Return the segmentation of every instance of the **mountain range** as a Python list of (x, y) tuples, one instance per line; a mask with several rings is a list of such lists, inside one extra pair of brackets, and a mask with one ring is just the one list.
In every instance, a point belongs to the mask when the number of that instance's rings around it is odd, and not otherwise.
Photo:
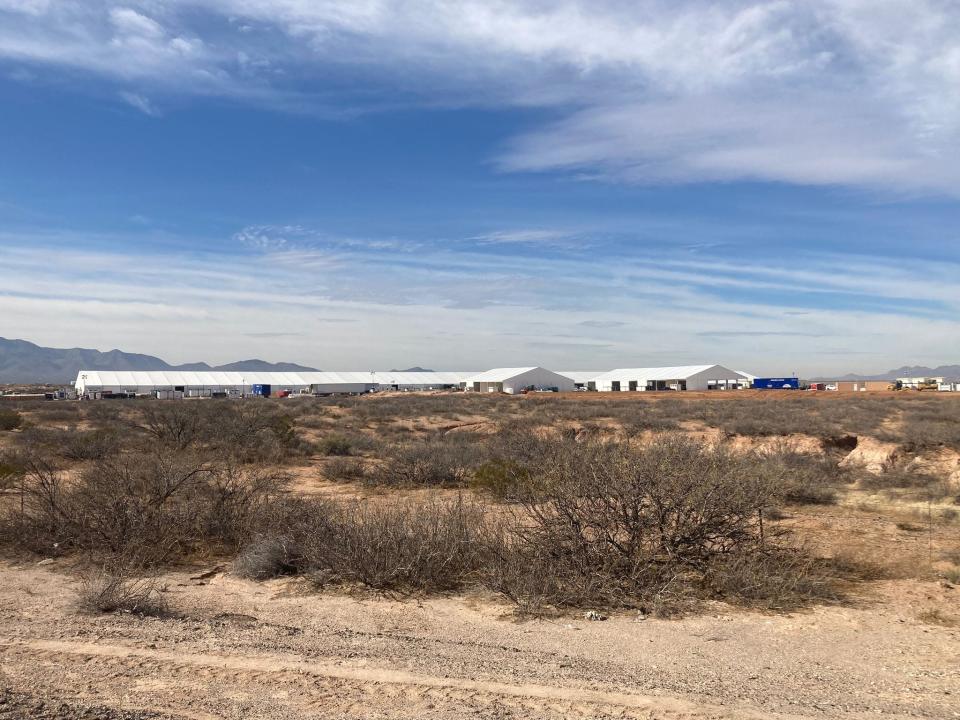
[(0, 338), (0, 384), (20, 384), (43, 383), (60, 384), (72, 383), (80, 370), (110, 370), (133, 371), (143, 370), (244, 371), (314, 371), (315, 368), (288, 362), (273, 363), (257, 359), (244, 360), (224, 365), (212, 366), (204, 362), (172, 365), (157, 357), (141, 354), (124, 352), (116, 349), (104, 352), (93, 349), (77, 348), (64, 349), (43, 347), (29, 341)]
[(841, 377), (821, 378), (816, 379), (837, 380), (871, 380), (888, 381), (903, 377), (943, 377), (950, 380), (960, 379), (960, 365), (954, 364), (952, 365), (944, 365), (933, 368), (925, 366), (903, 366), (878, 375), (867, 375), (849, 374)]

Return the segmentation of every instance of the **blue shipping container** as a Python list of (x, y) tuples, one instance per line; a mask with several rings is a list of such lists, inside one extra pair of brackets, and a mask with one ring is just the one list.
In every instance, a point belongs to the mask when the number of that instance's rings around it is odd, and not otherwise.
[(252, 391), (254, 395), (258, 396), (269, 397), (271, 394), (271, 384), (254, 384), (252, 387)]
[(756, 389), (799, 389), (799, 379), (794, 377), (789, 377), (785, 378), (755, 378), (753, 381), (753, 387)]

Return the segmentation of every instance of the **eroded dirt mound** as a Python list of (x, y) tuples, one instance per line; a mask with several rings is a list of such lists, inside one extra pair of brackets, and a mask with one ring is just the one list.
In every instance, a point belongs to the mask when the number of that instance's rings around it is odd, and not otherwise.
[(871, 473), (878, 474), (893, 464), (901, 452), (900, 446), (894, 443), (883, 442), (870, 437), (860, 437), (856, 447), (838, 463), (843, 467), (859, 467)]

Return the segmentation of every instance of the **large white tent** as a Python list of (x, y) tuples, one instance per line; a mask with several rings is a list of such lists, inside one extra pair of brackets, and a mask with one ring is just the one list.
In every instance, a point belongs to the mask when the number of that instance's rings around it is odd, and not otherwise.
[(472, 372), (375, 372), (363, 371), (286, 372), (152, 371), (119, 371), (81, 370), (74, 385), (81, 396), (97, 392), (151, 394), (159, 390), (181, 391), (188, 394), (208, 394), (214, 392), (251, 393), (254, 385), (270, 385), (272, 390), (307, 391), (318, 393), (361, 393), (381, 389), (414, 389), (459, 387)]
[(748, 379), (740, 373), (720, 365), (694, 365), (689, 366), (654, 367), (618, 369), (599, 375), (590, 382), (592, 388), (601, 391), (634, 391), (731, 389), (749, 385)]
[(568, 377), (540, 367), (528, 367), (526, 368), (498, 368), (468, 377), (466, 381), (467, 389), (482, 392), (504, 392), (510, 394), (518, 393), (526, 388), (543, 389), (551, 389), (555, 388), (561, 391), (571, 391), (575, 389), (574, 381)]

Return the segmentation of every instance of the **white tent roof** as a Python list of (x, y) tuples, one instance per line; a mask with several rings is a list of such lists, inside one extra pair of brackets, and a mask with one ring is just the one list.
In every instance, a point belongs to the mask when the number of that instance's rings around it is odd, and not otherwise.
[[(628, 378), (632, 380), (679, 380), (688, 378), (721, 366), (715, 365), (701, 365), (615, 369), (594, 378), (596, 381), (615, 380), (622, 378)], [(729, 371), (734, 373), (740, 375), (735, 371)]]
[[(308, 380), (304, 376), (330, 375), (326, 373), (258, 372), (187, 371), (96, 371), (80, 370), (76, 383), (88, 386), (121, 387), (155, 386), (159, 387), (174, 386), (222, 386), (262, 384), (281, 385), (308, 385), (317, 380)], [(366, 376), (369, 383), (369, 372)]]
[(392, 372), (346, 371), (288, 372), (253, 371), (247, 372), (197, 371), (110, 371), (80, 370), (75, 384), (90, 387), (172, 387), (176, 386), (197, 387), (233, 386), (263, 384), (278, 386), (343, 385), (373, 385), (377, 384), (394, 385), (456, 385), (473, 373), (467, 372)]
[(585, 383), (593, 380), (606, 372), (597, 370), (592, 371), (576, 370), (572, 371), (562, 370), (558, 370), (557, 373), (571, 379), (576, 383)]
[(380, 384), (393, 385), (457, 385), (475, 373), (471, 371), (376, 371), (373, 375), (376, 382)]
[(465, 381), (469, 383), (482, 382), (490, 383), (503, 382), (530, 371), (538, 369), (536, 367), (525, 367), (523, 368), (497, 368), (489, 370), (485, 372), (469, 376)]

